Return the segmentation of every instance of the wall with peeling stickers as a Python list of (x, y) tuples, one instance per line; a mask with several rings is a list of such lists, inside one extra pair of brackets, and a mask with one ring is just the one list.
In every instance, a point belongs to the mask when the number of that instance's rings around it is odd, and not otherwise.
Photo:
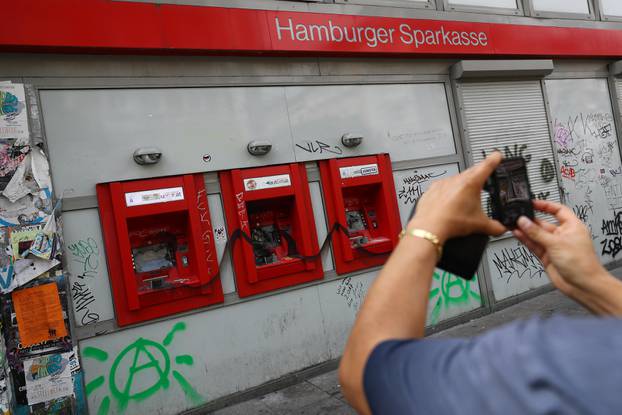
[(0, 340), (0, 411), (4, 413), (25, 414), (85, 414), (85, 397), (82, 391), (82, 373), (70, 323), (69, 295), (70, 289), (63, 266), (62, 229), (58, 220), (60, 203), (53, 202), (51, 180), (47, 158), (41, 146), (42, 136), (35, 90), (30, 86), (16, 83), (0, 82), (0, 308), (2, 336)]

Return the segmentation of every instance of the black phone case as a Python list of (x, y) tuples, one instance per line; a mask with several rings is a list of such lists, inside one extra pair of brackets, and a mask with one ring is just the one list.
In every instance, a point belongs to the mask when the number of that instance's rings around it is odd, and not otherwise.
[(489, 240), (489, 236), (482, 234), (473, 234), (468, 236), (449, 239), (445, 243), (442, 256), (437, 266), (445, 271), (458, 276), (466, 280), (471, 280), (475, 275), (486, 247)]
[[(489, 240), (489, 236), (482, 234), (474, 234), (462, 237), (452, 238), (446, 241), (443, 248), (443, 253), (439, 262), (437, 263), (437, 267), (466, 280), (473, 280), (480, 263)], [(414, 216), (417, 204), (417, 202), (410, 213), (409, 220)]]

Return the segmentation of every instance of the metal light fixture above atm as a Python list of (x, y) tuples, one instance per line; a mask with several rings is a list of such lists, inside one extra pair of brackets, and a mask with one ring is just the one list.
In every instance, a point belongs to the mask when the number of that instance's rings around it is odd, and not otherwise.
[(267, 154), (271, 151), (272, 147), (272, 143), (268, 140), (254, 140), (249, 142), (247, 146), (247, 150), (251, 155), (258, 156), (262, 156)]
[(159, 148), (155, 147), (142, 147), (135, 150), (133, 154), (133, 158), (136, 163), (140, 165), (150, 165), (155, 164), (159, 162), (162, 156), (162, 152)]
[(347, 133), (341, 136), (341, 142), (345, 147), (349, 148), (353, 148), (356, 147), (362, 143), (364, 137), (360, 134), (351, 133)]
[(543, 60), (462, 60), (452, 66), (450, 70), (451, 79), (482, 78), (500, 78), (504, 77), (511, 78), (538, 77), (543, 77), (552, 73), (554, 69), (554, 65), (552, 60), (541, 59)]

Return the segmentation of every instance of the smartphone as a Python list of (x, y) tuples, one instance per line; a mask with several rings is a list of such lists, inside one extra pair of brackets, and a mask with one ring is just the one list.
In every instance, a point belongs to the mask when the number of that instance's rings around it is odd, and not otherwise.
[(500, 222), (509, 229), (515, 229), (517, 221), (520, 216), (525, 216), (533, 220), (535, 215), (532, 200), (532, 194), (527, 171), (525, 158), (519, 157), (504, 159), (486, 183), (485, 190), (489, 192), (490, 196), (490, 211), (492, 217)]

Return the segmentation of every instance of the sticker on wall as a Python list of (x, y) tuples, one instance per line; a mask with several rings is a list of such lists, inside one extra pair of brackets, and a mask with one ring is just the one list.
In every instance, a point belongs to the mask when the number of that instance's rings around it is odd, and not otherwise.
[(31, 247), (38, 234), (43, 230), (43, 226), (41, 223), (40, 225), (28, 226), (20, 228), (11, 229), (10, 234), (10, 239), (12, 252), (14, 259), (25, 259), (30, 252)]
[[(1, 306), (3, 331), (7, 350), (14, 351), (8, 355), (8, 363), (13, 371), (20, 366), (23, 360), (37, 355), (53, 353), (60, 353), (70, 351), (72, 348), (71, 340), (67, 337), (59, 338), (38, 343), (31, 346), (25, 346), (21, 340), (15, 309), (13, 302), (12, 295), (4, 296)], [(62, 308), (62, 316), (66, 327), (69, 327), (67, 293), (67, 284), (65, 276), (60, 271), (56, 271), (54, 276), (49, 277), (43, 276), (39, 277), (38, 282), (42, 284), (53, 282), (57, 285)]]
[(214, 230), (215, 242), (219, 244), (221, 243), (225, 243), (227, 239), (226, 231), (225, 230), (224, 226), (219, 226), (214, 228)]
[(4, 191), (7, 185), (10, 181), (13, 175), (27, 154), (29, 147), (15, 147), (15, 139), (0, 139), (0, 191)]
[(4, 197), (0, 197), (0, 227), (8, 227), (34, 225), (42, 222), (51, 214), (52, 210), (51, 193), (49, 189), (45, 189), (33, 194), (27, 195), (16, 202), (12, 203)]
[(20, 226), (36, 224), (42, 222), (44, 218), (52, 212), (51, 197), (51, 180), (49, 174), (49, 165), (46, 157), (41, 149), (35, 147), (23, 158), (10, 179), (2, 191), (4, 197), (0, 197), (0, 226)]
[(63, 309), (59, 295), (58, 286), (54, 283), (49, 283), (13, 292), (12, 297), (14, 307), (20, 336), (21, 344), (26, 347), (67, 336), (67, 329), (64, 322)]
[(14, 138), (20, 140), (28, 140), (29, 136), (28, 123), (24, 86), (21, 84), (0, 84), (0, 138)]
[(24, 361), (24, 370), (26, 387), (27, 399), (29, 405), (33, 405), (47, 401), (69, 396), (73, 394), (73, 381), (71, 375), (70, 356), (72, 352), (67, 353), (47, 355)]

